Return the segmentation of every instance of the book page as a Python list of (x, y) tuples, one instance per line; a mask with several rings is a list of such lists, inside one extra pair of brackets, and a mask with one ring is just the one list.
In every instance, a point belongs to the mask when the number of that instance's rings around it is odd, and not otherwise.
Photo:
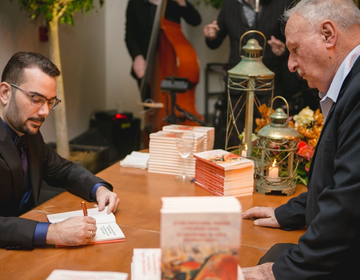
[[(115, 217), (113, 213), (107, 214), (107, 206), (103, 211), (99, 212), (98, 208), (94, 208), (88, 209), (88, 216), (93, 217), (96, 221), (97, 225), (99, 223), (115, 223), (116, 221)], [(54, 223), (60, 222), (65, 220), (71, 217), (79, 217), (84, 216), (84, 215), (82, 210), (78, 210), (76, 211), (64, 212), (62, 213), (47, 215), (49, 222)]]
[(56, 269), (45, 279), (48, 280), (90, 280), (88, 279), (97, 280), (126, 280), (128, 279), (128, 275), (129, 274), (120, 272), (94, 271), (86, 271), (68, 270)]
[(111, 223), (107, 224), (97, 224), (97, 228), (96, 235), (93, 240), (93, 242), (98, 242), (110, 240), (115, 240), (123, 238), (125, 238), (125, 236), (118, 225), (115, 223)]
[[(117, 224), (116, 219), (113, 213), (107, 214), (107, 206), (103, 211), (99, 212), (98, 208), (94, 208), (88, 209), (88, 216), (92, 217), (96, 220), (96, 224), (97, 228), (96, 234), (89, 244), (95, 244), (105, 242), (103, 243), (114, 241), (125, 241), (125, 235)], [(64, 212), (62, 213), (47, 215), (49, 222), (54, 223), (60, 222), (65, 220), (71, 217), (79, 217), (84, 216), (82, 209), (76, 211)]]

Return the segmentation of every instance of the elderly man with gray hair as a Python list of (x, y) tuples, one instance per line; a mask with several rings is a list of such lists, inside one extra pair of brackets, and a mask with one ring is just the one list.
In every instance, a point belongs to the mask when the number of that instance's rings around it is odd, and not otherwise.
[(291, 230), (307, 227), (306, 231), (296, 244), (278, 244), (271, 248), (258, 266), (243, 269), (245, 279), (328, 279), (360, 279), (357, 256), (360, 249), (360, 137), (360, 12), (352, 0), (302, 0), (294, 7), (286, 11), (283, 17), (287, 22), (285, 30), (286, 45), (290, 53), (288, 64), (289, 71), (296, 72), (307, 81), (309, 86), (319, 90), (320, 102), (325, 121), (309, 172), (308, 191), (275, 209), (267, 207), (256, 207), (243, 212), (243, 219), (255, 218), (255, 225)]

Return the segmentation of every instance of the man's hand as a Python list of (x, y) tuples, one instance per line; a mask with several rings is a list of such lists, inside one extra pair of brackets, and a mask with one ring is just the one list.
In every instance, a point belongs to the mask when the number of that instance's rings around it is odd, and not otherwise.
[(255, 218), (254, 225), (266, 227), (280, 228), (280, 226), (275, 216), (274, 212), (275, 208), (271, 207), (254, 207), (242, 213), (242, 218), (244, 219), (248, 219)]
[(85, 216), (83, 217), (74, 217), (70, 218), (58, 223), (50, 224), (48, 230), (46, 238), (46, 243), (49, 244), (59, 245), (72, 246), (84, 245), (90, 242), (91, 238), (95, 236), (97, 228), (96, 225), (96, 221), (93, 217)]
[(207, 39), (212, 40), (216, 38), (217, 36), (217, 31), (221, 30), (220, 29), (217, 23), (217, 21), (213, 21), (212, 23), (205, 26), (203, 30), (203, 32), (205, 36)]
[(241, 268), (243, 275), (245, 280), (258, 280), (256, 279), (263, 280), (275, 280), (272, 269), (273, 263), (266, 263), (253, 267)]
[(137, 55), (134, 60), (133, 63), (133, 69), (137, 77), (140, 79), (144, 76), (146, 69), (146, 62), (143, 56), (141, 55)]
[(104, 209), (106, 205), (108, 206), (107, 211), (108, 214), (112, 213), (110, 212), (115, 212), (118, 206), (119, 202), (119, 198), (118, 198), (116, 193), (112, 192), (104, 186), (101, 186), (97, 189), (96, 194), (96, 200), (98, 204), (99, 211), (105, 210)]
[(286, 48), (285, 44), (281, 41), (277, 39), (273, 36), (272, 35), (270, 40), (268, 40), (268, 44), (269, 44), (273, 53), (277, 56), (282, 56), (285, 52)]

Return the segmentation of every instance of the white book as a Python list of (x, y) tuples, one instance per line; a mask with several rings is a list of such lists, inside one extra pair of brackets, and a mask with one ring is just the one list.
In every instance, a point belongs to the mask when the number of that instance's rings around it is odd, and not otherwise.
[[(96, 234), (89, 244), (96, 244), (114, 242), (120, 242), (125, 241), (125, 235), (117, 224), (116, 219), (113, 213), (107, 214), (107, 206), (103, 211), (99, 212), (97, 208), (92, 208), (87, 210), (89, 216), (95, 219), (97, 228)], [(77, 217), (84, 216), (83, 210), (76, 210), (78, 211), (73, 211), (47, 215), (48, 221), (52, 223), (57, 223), (65, 220), (71, 217)]]
[(161, 280), (161, 267), (160, 269), (161, 261), (161, 248), (133, 248), (133, 254), (131, 266), (131, 276), (132, 280)]
[[(133, 256), (131, 266), (131, 276), (132, 280), (161, 280), (161, 248), (135, 248), (133, 251)], [(237, 280), (244, 280), (244, 278), (240, 267), (238, 264), (237, 269)]]
[(128, 275), (129, 274), (120, 272), (100, 271), (86, 271), (70, 270), (56, 269), (52, 271), (52, 273), (45, 279), (48, 280), (78, 280), (82, 279), (101, 280), (126, 280), (128, 279)]
[(239, 201), (234, 197), (221, 197), (207, 196), (205, 197), (164, 197), (161, 199), (162, 203), (161, 214), (161, 225), (160, 246), (162, 250), (162, 279), (210, 279), (217, 279), (238, 280), (238, 254), (240, 246), (241, 218), (241, 206)]

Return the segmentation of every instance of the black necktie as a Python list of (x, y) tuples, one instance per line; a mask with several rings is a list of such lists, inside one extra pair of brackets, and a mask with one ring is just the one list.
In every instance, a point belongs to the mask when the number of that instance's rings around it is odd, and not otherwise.
[(19, 153), (21, 156), (22, 151), (24, 151), (25, 150), (27, 145), (26, 140), (26, 135), (24, 134), (23, 136), (19, 137), (18, 136), (18, 140), (16, 146)]

